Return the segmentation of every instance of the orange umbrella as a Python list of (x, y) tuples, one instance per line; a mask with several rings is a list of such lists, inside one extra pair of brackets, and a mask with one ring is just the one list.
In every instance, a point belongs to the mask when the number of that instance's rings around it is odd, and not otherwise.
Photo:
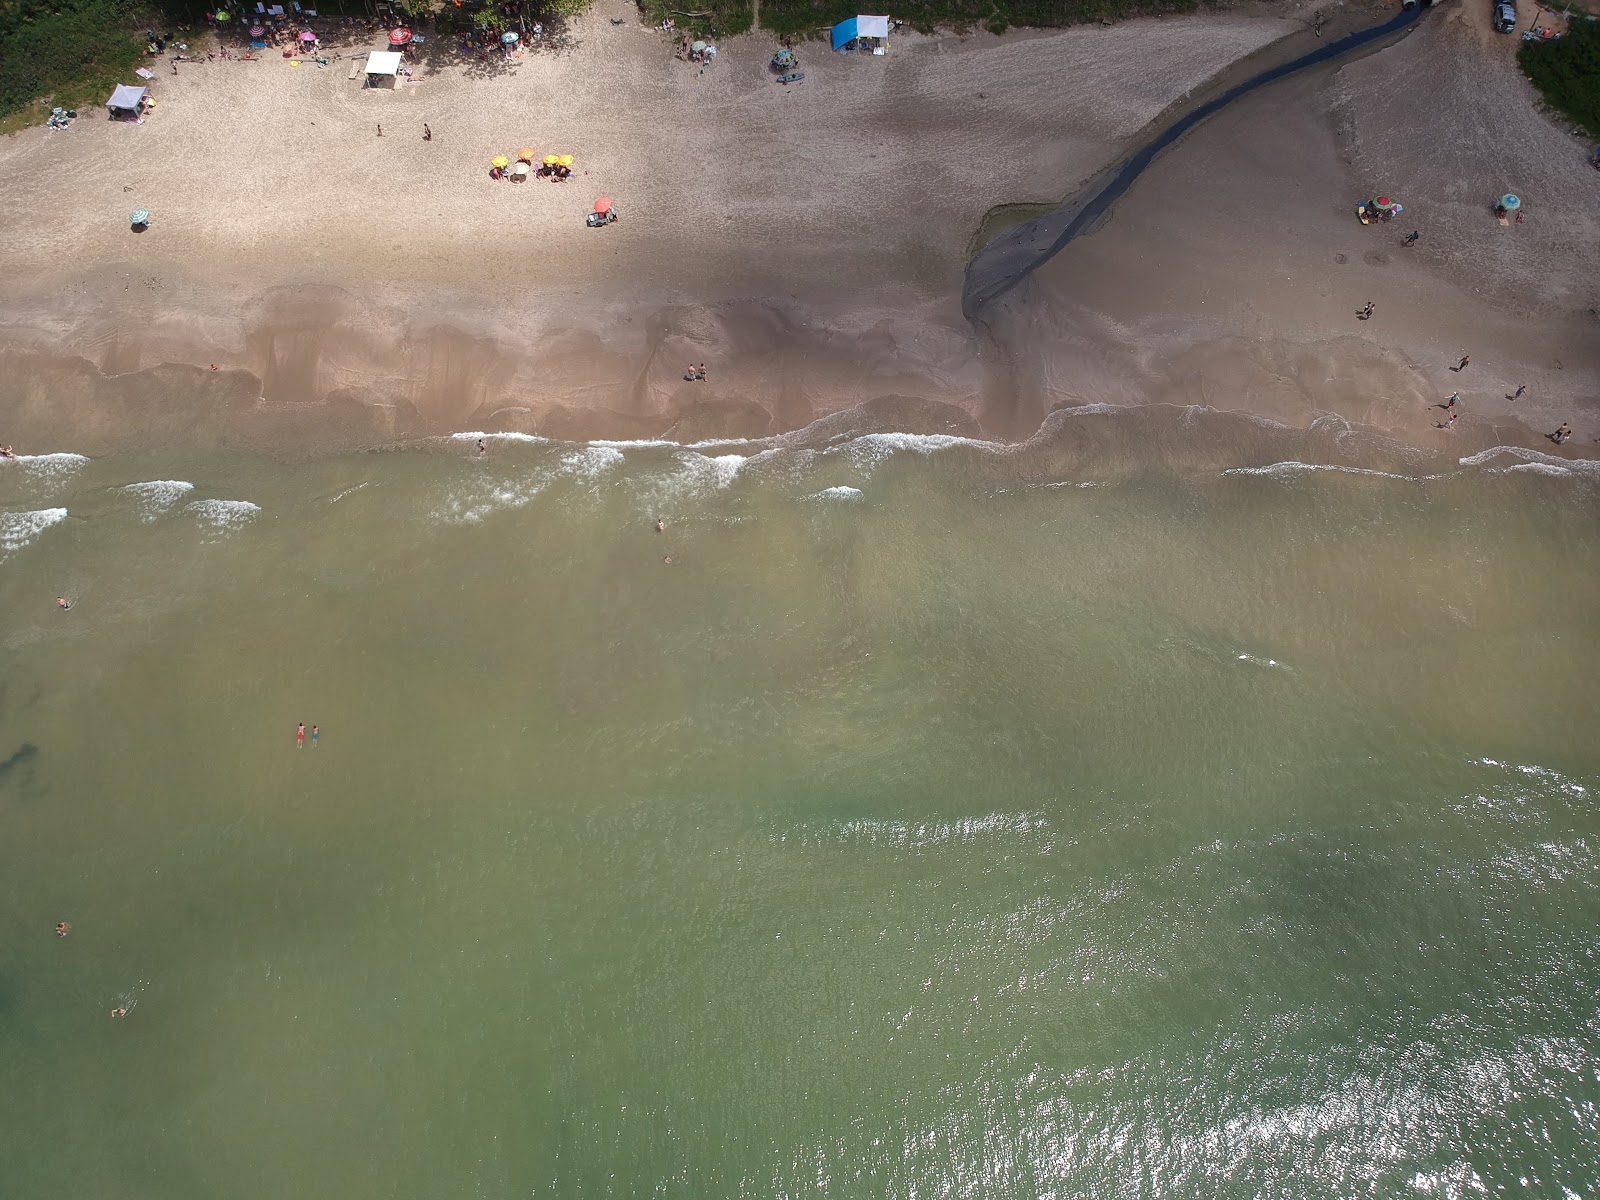
[(528, 162), (532, 162), (536, 152), (531, 148), (525, 148), (518, 150), (518, 157), (520, 161)]
[(594, 210), (596, 213), (603, 214), (607, 213), (611, 210), (612, 202), (609, 198), (601, 197), (594, 202)]

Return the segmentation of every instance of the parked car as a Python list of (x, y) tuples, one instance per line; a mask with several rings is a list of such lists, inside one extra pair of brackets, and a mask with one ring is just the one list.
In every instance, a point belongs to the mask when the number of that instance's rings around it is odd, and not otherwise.
[(1515, 29), (1517, 22), (1517, 14), (1515, 4), (1509, 0), (1503, 0), (1495, 4), (1494, 10), (1493, 27), (1497, 32), (1510, 33)]

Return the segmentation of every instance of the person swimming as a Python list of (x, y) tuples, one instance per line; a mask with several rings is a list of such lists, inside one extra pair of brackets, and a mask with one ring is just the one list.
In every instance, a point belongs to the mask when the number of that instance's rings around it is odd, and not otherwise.
[(655, 528), (658, 533), (664, 532), (664, 519), (659, 518), (655, 524)]
[(73, 607), (72, 603), (63, 596), (58, 596), (56, 600), (58, 607), (63, 611), (69, 611)]
[(70, 923), (63, 921), (56, 924), (55, 929), (55, 933), (58, 938), (64, 938), (70, 933), (71, 929)]

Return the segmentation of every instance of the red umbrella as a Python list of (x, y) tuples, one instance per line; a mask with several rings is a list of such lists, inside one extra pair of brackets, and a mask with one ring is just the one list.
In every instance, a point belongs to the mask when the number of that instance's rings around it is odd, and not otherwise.
[(1374, 202), (1375, 206), (1381, 209), (1385, 209), (1393, 207), (1394, 203), (1388, 196), (1378, 196)]
[(389, 43), (394, 46), (399, 46), (404, 45), (410, 42), (413, 36), (410, 30), (402, 27), (391, 30), (389, 37)]
[(594, 211), (600, 214), (604, 214), (609, 212), (612, 206), (612, 202), (609, 198), (601, 197), (594, 202)]

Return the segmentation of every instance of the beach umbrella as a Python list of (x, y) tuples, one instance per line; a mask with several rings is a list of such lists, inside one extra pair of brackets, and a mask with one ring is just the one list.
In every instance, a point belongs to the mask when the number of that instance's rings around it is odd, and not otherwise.
[(315, 42), (317, 38), (316, 34), (311, 31), (307, 30), (300, 33), (300, 41), (308, 43)]
[(259, 37), (263, 35), (265, 31), (261, 25), (252, 25), (249, 30), (250, 35), (253, 37)]
[(525, 148), (518, 150), (518, 160), (532, 163), (536, 152), (531, 148)]
[(509, 46), (516, 43), (519, 39), (519, 34), (513, 31), (509, 31), (502, 34), (501, 39), (502, 43)]
[(611, 200), (606, 197), (601, 197), (594, 202), (594, 211), (599, 214), (603, 214), (607, 213), (611, 210), (612, 204)]
[(1505, 194), (1500, 201), (1500, 205), (1508, 211), (1514, 211), (1520, 208), (1521, 202), (1520, 198), (1514, 194)]
[(389, 37), (389, 43), (393, 46), (401, 46), (410, 42), (413, 35), (409, 29), (402, 27), (397, 27), (390, 32)]
[(150, 213), (143, 208), (134, 210), (130, 214), (130, 226), (137, 227), (148, 225), (150, 221)]
[(509, 165), (509, 160), (504, 156), (496, 156), (491, 161), (491, 165), (498, 168), (504, 168)]
[(1373, 202), (1373, 206), (1380, 210), (1388, 210), (1396, 207), (1395, 202), (1387, 196), (1379, 196)]
[(558, 156), (552, 154), (548, 154), (543, 157), (542, 162), (544, 166), (553, 166), (558, 164), (559, 160)]
[(559, 165), (570, 168), (574, 162), (574, 157), (570, 155), (562, 155), (558, 161)]
[(694, 53), (702, 53), (706, 48), (706, 42), (702, 40), (694, 40), (691, 48)]

